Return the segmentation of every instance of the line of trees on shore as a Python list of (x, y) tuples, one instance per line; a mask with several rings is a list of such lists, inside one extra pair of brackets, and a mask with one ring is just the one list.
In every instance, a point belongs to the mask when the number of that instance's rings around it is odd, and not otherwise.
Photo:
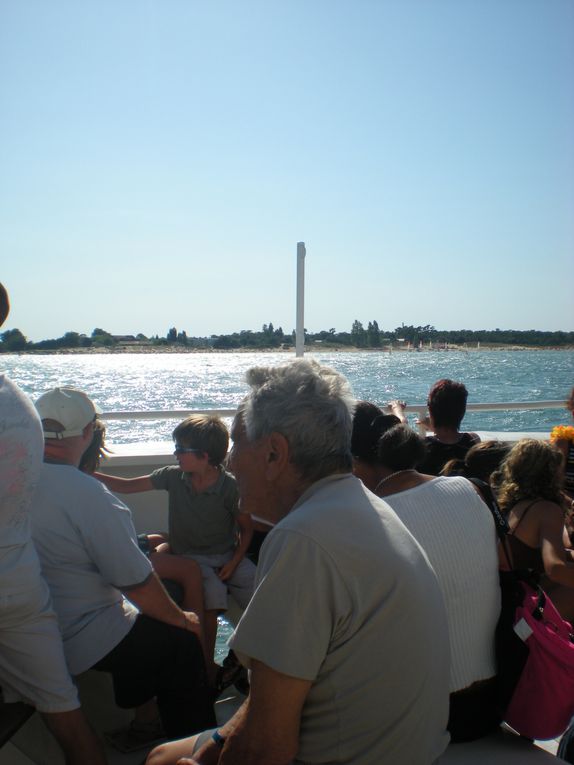
[[(305, 344), (312, 345), (373, 349), (408, 344), (412, 346), (473, 345), (479, 343), (487, 345), (514, 345), (532, 347), (562, 347), (574, 345), (574, 332), (527, 330), (438, 330), (430, 325), (421, 326), (403, 325), (392, 330), (381, 330), (376, 320), (368, 322), (366, 328), (359, 320), (355, 320), (349, 332), (337, 332), (335, 328), (312, 333), (305, 330)], [(264, 324), (260, 331), (245, 330), (225, 335), (212, 335), (208, 337), (192, 337), (172, 326), (164, 337), (157, 336), (147, 337), (143, 334), (123, 336), (114, 335), (100, 328), (95, 328), (90, 336), (71, 331), (58, 338), (32, 342), (18, 329), (10, 329), (0, 334), (0, 352), (12, 352), (91, 348), (126, 348), (130, 346), (173, 347), (204, 349), (267, 349), (292, 347), (295, 342), (295, 330), (286, 335), (281, 327), (275, 328), (273, 323)]]

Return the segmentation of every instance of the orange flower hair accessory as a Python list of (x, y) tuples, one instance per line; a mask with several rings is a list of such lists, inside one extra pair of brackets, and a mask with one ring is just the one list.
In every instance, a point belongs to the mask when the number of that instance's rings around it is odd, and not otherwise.
[(574, 426), (559, 425), (554, 427), (551, 432), (550, 437), (550, 441), (553, 442), (561, 440), (565, 440), (574, 442)]

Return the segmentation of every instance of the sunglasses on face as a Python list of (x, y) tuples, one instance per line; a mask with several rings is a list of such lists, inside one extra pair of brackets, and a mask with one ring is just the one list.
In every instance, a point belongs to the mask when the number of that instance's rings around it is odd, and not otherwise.
[(198, 454), (202, 454), (203, 450), (198, 449), (194, 448), (189, 448), (176, 444), (174, 450), (174, 455), (185, 454), (189, 454), (193, 453)]

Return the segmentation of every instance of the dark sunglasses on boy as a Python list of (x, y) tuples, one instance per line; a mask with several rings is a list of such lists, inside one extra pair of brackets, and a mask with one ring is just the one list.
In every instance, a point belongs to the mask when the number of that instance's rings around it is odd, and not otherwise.
[(194, 448), (190, 448), (186, 447), (176, 444), (174, 450), (174, 455), (183, 454), (187, 454), (191, 453), (202, 454), (204, 450)]

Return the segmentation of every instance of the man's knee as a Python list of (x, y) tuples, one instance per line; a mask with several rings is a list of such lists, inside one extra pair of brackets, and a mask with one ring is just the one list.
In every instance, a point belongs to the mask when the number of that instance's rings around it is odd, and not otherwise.
[[(196, 742), (198, 739), (198, 735), (193, 736), (174, 741), (161, 744), (154, 748), (148, 755), (144, 765), (175, 765), (183, 757), (191, 757), (196, 749)], [(202, 736), (205, 734), (198, 734)]]
[(152, 749), (149, 753), (145, 761), (145, 765), (164, 765), (167, 761), (166, 744), (161, 744)]
[(203, 578), (202, 570), (198, 563), (191, 559), (184, 558), (180, 558), (181, 563), (180, 564), (183, 568), (184, 574), (187, 580), (191, 582), (201, 591)]
[(170, 763), (175, 762), (173, 755), (172, 748), (169, 744), (160, 744), (153, 749), (148, 755), (145, 761), (145, 765), (167, 765)]

